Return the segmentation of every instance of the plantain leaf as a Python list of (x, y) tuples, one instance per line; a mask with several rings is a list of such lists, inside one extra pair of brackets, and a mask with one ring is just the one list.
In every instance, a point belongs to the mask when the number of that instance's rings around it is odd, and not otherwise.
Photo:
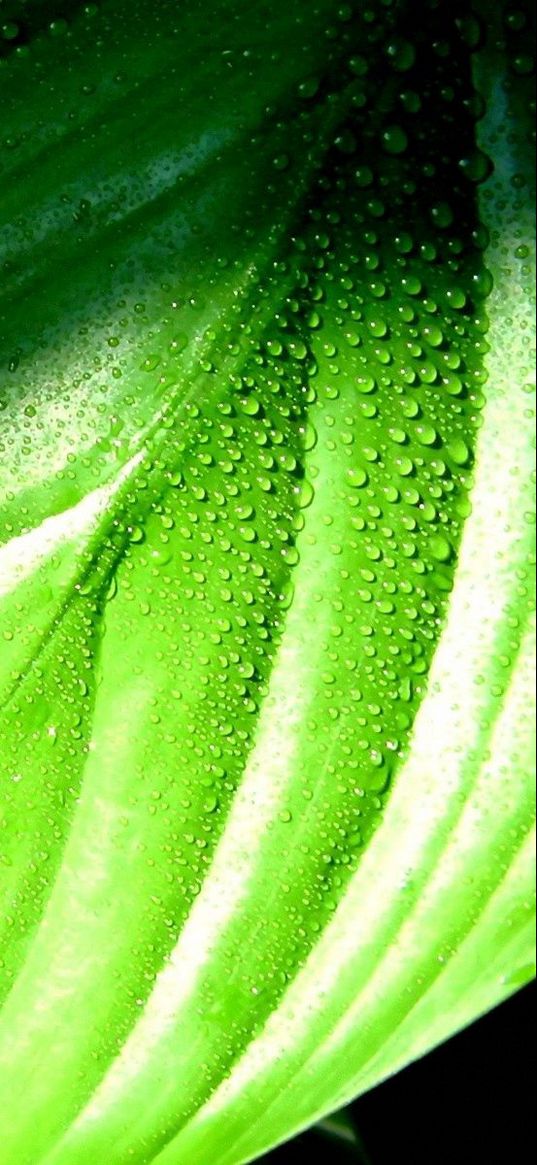
[(0, 294), (0, 623), (1, 827), (0, 1102), (10, 1121), (3, 1132), (2, 1165), (242, 1165), (395, 1072), (514, 991), (534, 974), (532, 925), (533, 525), (531, 370), (533, 334), (530, 5), (472, 13), (466, 5), (288, 0), (287, 4), (108, 0), (83, 6), (10, 0), (2, 6), (0, 235), (4, 278)]

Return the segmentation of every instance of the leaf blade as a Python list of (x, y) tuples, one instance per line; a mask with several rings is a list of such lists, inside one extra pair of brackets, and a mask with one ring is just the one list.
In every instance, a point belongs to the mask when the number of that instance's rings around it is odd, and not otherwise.
[[(412, 733), (411, 759), (400, 764), (394, 790), (375, 833), (380, 799), (387, 784), (389, 750), (374, 750), (358, 768), (366, 846), (357, 873), (352, 873), (364, 838), (344, 840), (344, 854), (350, 860), (351, 879), (339, 864), (339, 841), (330, 838), (329, 848), (318, 823), (325, 816), (328, 837), (337, 824), (347, 839), (355, 820), (349, 807), (349, 788), (335, 786), (338, 774), (350, 770), (352, 750), (375, 741), (361, 733), (349, 711), (329, 732), (330, 689), (347, 693), (346, 665), (334, 649), (328, 604), (311, 626), (316, 594), (335, 595), (340, 611), (362, 615), (352, 590), (356, 573), (376, 584), (360, 604), (376, 599), (375, 611), (363, 633), (366, 647), (371, 634), (381, 641), (380, 660), (386, 672), (394, 601), (380, 598), (393, 566), (383, 565), (386, 547), (378, 548), (368, 534), (361, 540), (361, 505), (354, 505), (364, 487), (373, 505), (380, 497), (385, 467), (405, 479), (405, 456), (392, 449), (385, 434), (395, 425), (390, 381), (382, 381), (384, 315), (375, 314), (376, 290), (371, 290), (364, 321), (344, 267), (342, 288), (356, 307), (358, 323), (343, 339), (333, 274), (340, 276), (339, 255), (348, 256), (350, 230), (365, 207), (374, 221), (381, 200), (350, 194), (342, 225), (334, 218), (341, 195), (328, 193), (324, 212), (334, 237), (329, 245), (315, 225), (305, 232), (307, 260), (291, 260), (288, 272), (279, 270), (268, 291), (293, 309), (293, 291), (311, 310), (321, 301), (311, 299), (306, 275), (323, 271), (328, 248), (328, 276), (319, 275), (325, 317), (319, 337), (301, 327), (268, 336), (264, 371), (254, 345), (250, 364), (241, 352), (218, 357), (216, 384), (209, 357), (214, 347), (209, 335), (206, 347), (181, 363), (184, 380), (162, 386), (157, 374), (144, 398), (145, 417), (135, 410), (118, 455), (112, 442), (102, 446), (103, 484), (113, 479), (135, 436), (152, 455), (141, 463), (112, 516), (125, 522), (117, 544), (113, 543), (109, 572), (90, 595), (89, 607), (104, 600), (104, 584), (113, 575), (118, 594), (106, 600), (104, 635), (92, 657), (92, 672), (98, 676), (95, 704), (89, 710), (92, 751), (83, 757), (82, 799), (56, 847), (58, 877), (46, 902), (40, 928), (24, 936), (23, 964), (3, 1013), (6, 1048), (11, 1054), (16, 1034), (17, 1070), (12, 1082), (18, 1093), (26, 1080), (24, 1108), (15, 1109), (10, 1148), (19, 1163), (23, 1151), (55, 1165), (94, 1160), (97, 1151), (167, 1162), (197, 1155), (213, 1162), (215, 1150), (222, 1153), (221, 1162), (245, 1160), (401, 1063), (396, 1013), (402, 1008), (393, 982), (402, 974), (397, 950), (383, 958), (388, 939), (413, 944), (416, 934), (430, 933), (430, 922), (447, 886), (434, 888), (439, 853), (447, 842), (447, 853), (470, 854), (479, 839), (458, 824), (482, 803), (469, 801), (461, 817), (458, 796), (491, 775), (476, 766), (468, 741), (481, 758), (491, 726), (488, 724), (487, 687), (482, 701), (471, 687), (486, 659), (494, 681), (499, 630), (493, 620), (509, 594), (515, 553), (525, 562), (526, 544), (503, 536), (504, 520), (520, 508), (516, 482), (511, 481), (510, 465), (497, 481), (497, 441), (511, 419), (510, 403), (491, 393), (485, 415), (486, 438), (480, 438), (473, 513), (465, 529), (449, 623), (435, 655), (431, 681)], [(209, 552), (211, 521), (196, 516), (198, 533), (192, 537), (192, 499), (205, 489), (210, 497), (226, 477), (220, 448), (219, 483), (209, 463), (200, 471), (196, 456), (203, 446), (204, 423), (233, 390), (250, 389), (248, 374), (280, 440), (278, 504), (284, 509), (284, 527), (263, 487), (256, 492), (256, 532), (267, 544), (251, 558), (248, 506), (234, 514), (227, 546), (243, 565), (252, 560), (269, 585), (251, 582), (246, 592), (238, 568), (231, 572), (231, 588), (217, 578), (218, 554)], [(420, 677), (426, 673), (453, 572), (453, 556), (465, 514), (466, 462), (470, 458), (472, 406), (462, 406), (456, 396), (439, 402), (428, 387), (436, 337), (427, 342), (419, 400), (429, 429), (433, 420), (441, 441), (455, 450), (449, 474), (456, 481), (454, 496), (462, 504), (459, 515), (446, 490), (442, 500), (453, 544), (419, 523), (416, 544), (408, 538), (411, 562), (418, 547), (426, 585), (417, 589), (421, 601), (430, 604), (420, 628), (419, 651), (408, 648), (407, 666), (416, 665), (415, 690), (400, 734), (405, 737), (426, 685)], [(233, 628), (233, 647), (226, 660), (237, 684), (237, 659), (252, 668), (259, 627), (250, 612), (253, 597), (274, 637), (263, 663), (256, 664), (266, 685), (258, 708), (244, 679), (232, 696), (216, 696), (226, 704), (227, 722), (209, 703), (209, 734), (202, 688), (208, 676), (216, 693), (223, 652), (221, 634), (227, 635), (223, 591), (231, 591), (242, 622)], [(416, 461), (409, 471), (420, 487), (408, 510), (388, 498), (388, 514), (395, 531), (397, 577), (406, 580), (404, 523), (398, 515), (417, 527), (411, 506), (433, 507), (436, 455), (418, 412), (409, 416), (403, 444), (409, 443)], [(221, 796), (224, 810), (215, 827), (197, 785), (197, 761), (175, 759), (173, 783), (167, 780), (167, 746), (183, 741), (191, 728), (225, 756), (224, 774), (230, 785)], [(325, 1067), (347, 1063), (345, 1004), (350, 1002), (359, 970), (363, 981), (363, 1011), (377, 1021), (377, 1036), (362, 1039), (360, 1076), (351, 1075), (341, 1096)], [(272, 329), (271, 309), (265, 314), (256, 271), (251, 293), (247, 285), (239, 313), (233, 311), (233, 296), (243, 293), (243, 264), (238, 263), (216, 288), (219, 327), (228, 320), (238, 329), (249, 313), (257, 314), (256, 332)], [(418, 321), (425, 327), (431, 286), (441, 296), (444, 274), (427, 273), (429, 297), (417, 289), (398, 299), (397, 280), (406, 269), (408, 280), (424, 273), (417, 258), (402, 261), (389, 238), (381, 258), (388, 261), (391, 302), (387, 307), (388, 326), (394, 328), (396, 307), (408, 312), (418, 294)], [(262, 473), (262, 456), (256, 451), (256, 404), (246, 390), (240, 400), (239, 418), (225, 435), (251, 472)], [(460, 308), (443, 299), (449, 356), (462, 352), (469, 364), (468, 383), (480, 385), (482, 346), (458, 324)], [(447, 803), (428, 785), (429, 811), (418, 832), (412, 819), (423, 794), (421, 772), (445, 739), (445, 755), (438, 758), (438, 772), (452, 764), (453, 789)], [(380, 403), (382, 424), (371, 414), (367, 398), (349, 461), (347, 416), (353, 416), (357, 392), (352, 378), (373, 366), (378, 380), (374, 399)], [(457, 739), (449, 740), (454, 716), (442, 725), (446, 696), (438, 698), (434, 682), (445, 692), (458, 682), (457, 666), (463, 671), (467, 699), (459, 740), (469, 761), (469, 772), (458, 762)], [(380, 171), (397, 211), (388, 210), (388, 229), (394, 234), (401, 225), (399, 190), (406, 163), (389, 161), (392, 140)], [(179, 882), (181, 899), (170, 879), (162, 853), (182, 855), (191, 830), (193, 839), (218, 846), (207, 853), (208, 861), (188, 855)], [(189, 662), (186, 704), (165, 705), (169, 742), (159, 725), (170, 673), (186, 678), (176, 644)], [(505, 553), (506, 573), (486, 572), (490, 544), (490, 480), (498, 500), (499, 553)], [(148, 582), (148, 563), (170, 541), (181, 567), (164, 562), (164, 588)], [(409, 893), (410, 907), (397, 908), (397, 879), (415, 857), (421, 881)], [(374, 707), (382, 672), (368, 669), (365, 649), (358, 702)], [(410, 701), (406, 689), (388, 696), (385, 706), (370, 714), (387, 734), (397, 709)], [(278, 233), (291, 229), (278, 221), (266, 241), (258, 231), (259, 253), (255, 252), (259, 269), (268, 265), (278, 250)], [(485, 591), (474, 602), (472, 588), (488, 586), (487, 638), (475, 645), (473, 627), (478, 624)], [(416, 614), (405, 611), (406, 598), (396, 602), (398, 633), (413, 643)], [(314, 1022), (319, 974), (326, 974), (331, 988), (329, 1012)], [(353, 920), (359, 913), (365, 953), (375, 934), (375, 949), (358, 961), (350, 939)], [(192, 494), (170, 501), (169, 476), (180, 465)], [(321, 900), (308, 901), (309, 919), (305, 927), (300, 904), (314, 881), (321, 880)], [(82, 1066), (82, 1080), (64, 1096), (63, 1084), (68, 1064)], [(431, 246), (431, 228), (415, 224), (422, 209), (406, 210), (425, 248)], [(291, 1022), (307, 1024), (294, 1052), (285, 1052)], [(174, 611), (187, 586), (195, 604), (178, 615), (190, 624), (185, 632)], [(238, 754), (219, 730), (231, 722), (242, 733)], [(274, 379), (284, 383), (283, 410), (271, 402), (271, 385)], [(194, 797), (193, 814), (181, 815), (179, 837), (170, 818), (183, 812), (184, 797)], [(351, 660), (356, 634), (335, 624)], [(301, 799), (311, 771), (316, 772), (316, 789), (312, 804)], [(315, 484), (310, 497), (292, 462), (303, 465)], [(229, 159), (228, 192), (236, 191), (242, 173)], [(340, 181), (352, 164), (344, 162), (350, 139), (343, 137), (343, 159), (334, 164)], [(323, 756), (318, 729), (305, 737), (301, 728), (308, 717), (324, 730)], [(276, 966), (282, 979), (267, 984), (263, 981), (263, 963)], [(445, 913), (443, 932), (446, 943), (460, 910)], [(526, 456), (526, 436), (517, 445), (512, 432), (512, 461)], [(58, 494), (51, 474), (52, 492), (39, 495), (57, 513)], [(299, 389), (306, 378), (314, 390), (301, 409)], [(61, 999), (62, 1029), (56, 1047), (51, 1046)], [(248, 700), (254, 703), (257, 727), (250, 739)], [(90, 1013), (83, 1001), (108, 984)], [(285, 204), (290, 184), (282, 179), (278, 206)], [(432, 950), (426, 949), (426, 972), (434, 980)], [(191, 408), (191, 388), (203, 403), (199, 414)], [(316, 841), (311, 857), (300, 849), (309, 836)], [(369, 437), (373, 458), (363, 460), (361, 446)], [(86, 490), (84, 473), (75, 470), (75, 488)], [(36, 1079), (35, 1064), (47, 1062), (47, 1076)], [(341, 369), (335, 368), (334, 353), (326, 355), (321, 342), (337, 351)], [(396, 1028), (378, 1054), (374, 1042)], [(148, 477), (150, 505), (139, 500)], [(375, 891), (375, 882), (385, 887), (387, 907)], [(277, 871), (267, 900), (267, 871)], [(62, 498), (72, 498), (72, 486), (59, 485)], [(139, 378), (132, 362), (127, 375), (134, 386)], [(292, 1091), (308, 1080), (307, 1098)], [(503, 761), (521, 768), (527, 762), (507, 756)], [(383, 1012), (383, 974), (390, 989)], [(327, 388), (315, 399), (316, 376)], [(304, 188), (316, 171), (304, 166)], [(136, 997), (146, 1006), (137, 1024)], [(484, 865), (484, 886), (490, 890), (491, 872)], [(261, 1048), (267, 1079), (255, 1060)], [(287, 371), (276, 348), (286, 346)], [(508, 689), (505, 714), (512, 737)], [(183, 1124), (183, 1130), (167, 1147), (165, 1141)], [(305, 428), (306, 414), (315, 424), (315, 434)], [(419, 1023), (410, 1043), (424, 1038)], [(31, 1129), (32, 1114), (39, 1115), (39, 1131)], [(470, 667), (468, 639), (477, 649)], [(509, 810), (518, 825), (516, 796)], [(200, 283), (206, 278), (207, 252), (204, 255)], [(398, 375), (406, 368), (397, 348)], [(133, 609), (131, 594), (148, 610)], [(460, 282), (447, 286), (460, 299)], [(150, 309), (158, 321), (161, 298)], [(237, 370), (245, 374), (239, 386), (232, 380)], [(291, 216), (296, 212), (298, 192), (293, 191)], [(292, 576), (295, 594), (283, 594)], [(327, 136), (336, 131), (327, 113)], [(254, 1130), (250, 1128), (255, 1110), (261, 1115)], [(20, 850), (16, 876), (24, 875)], [(163, 337), (172, 336), (171, 324), (165, 322)], [(349, 522), (349, 511), (359, 516), (354, 528)], [(413, 317), (404, 321), (411, 340)], [(233, 473), (235, 453), (225, 455)], [(287, 1084), (281, 1099), (276, 1098), (282, 1080)], [(528, 810), (521, 805), (520, 820), (526, 823)], [(470, 278), (471, 271), (458, 272), (457, 280)], [(323, 872), (324, 849), (328, 848), (327, 872)], [(500, 282), (498, 306), (507, 289)], [(449, 888), (449, 866), (441, 870)], [(470, 340), (479, 356), (472, 363)], [(409, 1011), (411, 1025), (420, 1005)], [(46, 824), (49, 806), (45, 803), (42, 823)], [(177, 420), (178, 402), (187, 403)], [(347, 977), (344, 992), (337, 975)], [(388, 544), (394, 532), (381, 534)], [(218, 1083), (231, 1070), (229, 1083)], [(229, 1025), (234, 1037), (225, 1043)], [(281, 559), (273, 548), (281, 542)], [(132, 796), (132, 774), (138, 779)]]

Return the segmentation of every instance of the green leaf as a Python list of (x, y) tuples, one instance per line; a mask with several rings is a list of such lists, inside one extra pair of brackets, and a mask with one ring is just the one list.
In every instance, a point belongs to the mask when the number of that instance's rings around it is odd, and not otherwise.
[(358, 1165), (371, 1165), (370, 1157), (366, 1150), (361, 1137), (355, 1126), (353, 1121), (347, 1109), (332, 1114), (315, 1126), (315, 1131), (321, 1136), (328, 1139), (335, 1148), (343, 1154), (343, 1160), (353, 1161)]
[(533, 974), (532, 892), (533, 585), (531, 347), (533, 339), (528, 64), (529, 4), (487, 22), (434, 3), (388, 5), (196, 3), (113, 0), (78, 8), (12, 1), (3, 7), (1, 232), (0, 633), (1, 845), (0, 1104), (10, 1116), (2, 1147), (4, 1165), (242, 1165), (398, 1070), (521, 986)]

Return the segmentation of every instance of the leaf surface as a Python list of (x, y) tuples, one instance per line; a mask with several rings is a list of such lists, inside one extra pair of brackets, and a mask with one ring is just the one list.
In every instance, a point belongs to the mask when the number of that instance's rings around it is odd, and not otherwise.
[(14, 5), (0, 78), (6, 113), (0, 214), (5, 279), (0, 298), (0, 346), (3, 359), (0, 583), (2, 768), (0, 1098), (11, 1119), (3, 1143), (4, 1165), (241, 1165), (391, 1074), (515, 990), (532, 975), (532, 609), (531, 290), (531, 174), (528, 153), (526, 25), (486, 23), (423, 3), (423, 26), (416, 29), (415, 6), (245, 5), (110, 2), (65, 15), (47, 4)]

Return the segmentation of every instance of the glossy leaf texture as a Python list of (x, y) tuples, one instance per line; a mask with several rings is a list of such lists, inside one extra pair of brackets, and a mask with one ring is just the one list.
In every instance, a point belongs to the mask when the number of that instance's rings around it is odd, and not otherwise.
[(532, 617), (532, 226), (530, 5), (472, 12), (464, 3), (288, 3), (110, 1), (80, 6), (10, 0), (3, 5), (0, 353), (2, 361), (0, 499), (1, 880), (0, 1102), (10, 1121), (3, 1132), (2, 1165), (241, 1165), (368, 1089), (514, 991), (533, 974)]

